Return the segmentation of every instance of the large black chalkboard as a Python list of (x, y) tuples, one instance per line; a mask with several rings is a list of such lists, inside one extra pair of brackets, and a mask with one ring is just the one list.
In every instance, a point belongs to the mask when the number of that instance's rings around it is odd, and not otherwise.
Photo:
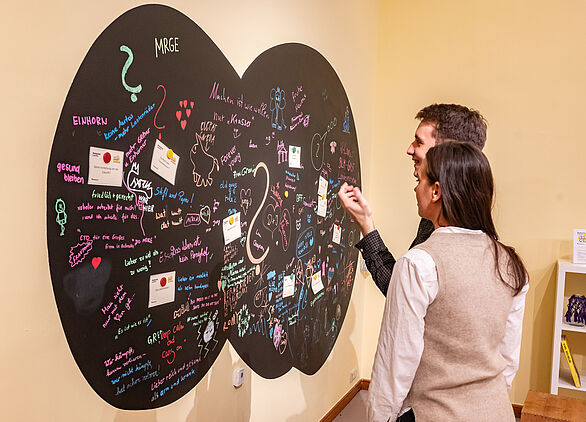
[(106, 402), (123, 409), (150, 409), (171, 403), (193, 388), (210, 368), (227, 338), (252, 370), (267, 378), (279, 377), (294, 366), (308, 375), (317, 372), (332, 349), (347, 311), (356, 270), (357, 252), (353, 245), (359, 233), (336, 200), (336, 192), (344, 181), (360, 186), (358, 145), (350, 105), (338, 76), (325, 59), (313, 49), (299, 44), (283, 44), (263, 52), (240, 78), (212, 40), (190, 19), (170, 7), (150, 5), (132, 9), (118, 18), (98, 37), (86, 56), (70, 88), (54, 138), (47, 178), (47, 237), (52, 284), (59, 312), (72, 354), (89, 384)]

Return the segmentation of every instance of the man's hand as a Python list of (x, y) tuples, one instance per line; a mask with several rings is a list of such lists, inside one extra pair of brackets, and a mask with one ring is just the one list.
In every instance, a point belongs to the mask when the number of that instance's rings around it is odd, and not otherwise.
[(338, 197), (343, 207), (358, 224), (359, 225), (363, 236), (369, 233), (375, 229), (372, 213), (368, 203), (362, 194), (359, 188), (349, 185), (345, 182), (341, 187), (338, 193)]

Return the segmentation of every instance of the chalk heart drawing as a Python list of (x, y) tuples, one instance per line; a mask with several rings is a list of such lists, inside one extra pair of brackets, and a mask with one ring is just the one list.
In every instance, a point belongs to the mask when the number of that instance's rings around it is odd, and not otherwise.
[[(179, 105), (180, 109), (176, 111), (176, 117), (180, 124), (182, 130), (185, 130), (187, 123), (187, 121), (191, 115), (193, 108), (195, 103), (192, 101), (188, 103), (188, 99), (183, 100), (179, 101)], [(182, 109), (185, 111), (186, 119), (182, 119), (182, 115), (183, 115)]]
[(202, 207), (200, 211), (200, 216), (202, 220), (209, 224), (211, 212), (210, 211), (210, 207), (206, 205), (207, 206)]
[(275, 205), (270, 204), (265, 207), (263, 213), (263, 217), (262, 221), (265, 228), (273, 234), (278, 227), (279, 217), (279, 208), (275, 209)]
[(176, 111), (176, 116), (178, 120), (179, 122), (180, 120), (180, 125), (182, 129), (182, 130), (186, 130), (185, 129), (187, 123), (187, 120), (181, 120), (182, 115), (182, 111), (181, 110), (177, 110), (179, 111)]
[(100, 265), (101, 261), (101, 257), (94, 257), (92, 260), (92, 265), (96, 270), (99, 265)]
[[(340, 223), (352, 243), (358, 227), (333, 206), (325, 218), (317, 219), (311, 202), (320, 173), (311, 164), (311, 138), (318, 133), (321, 159), (324, 145), (334, 151), (323, 158), (330, 179), (360, 186), (360, 168), (356, 130), (341, 132), (346, 109), (353, 124), (348, 98), (335, 71), (322, 55), (310, 47), (299, 44), (282, 44), (261, 53), (240, 77), (212, 40), (190, 18), (167, 6), (149, 4), (127, 11), (106, 28), (92, 45), (82, 63), (68, 93), (56, 131), (47, 172), (47, 241), (53, 290), (67, 342), (84, 377), (99, 396), (117, 408), (132, 410), (153, 409), (171, 404), (192, 390), (211, 368), (227, 340), (249, 367), (262, 377), (272, 380), (285, 374), (293, 367), (310, 376), (318, 371), (331, 353), (350, 302), (358, 253), (357, 248), (334, 244), (327, 228)], [(125, 169), (122, 186), (80, 184), (69, 182), (56, 170), (59, 162), (88, 167), (88, 146), (121, 151)], [(180, 158), (173, 184), (151, 172), (154, 140), (159, 139)], [(303, 169), (295, 170), (300, 178), (288, 175), (292, 187), (285, 196), (285, 166), (275, 158), (276, 136), (287, 145), (301, 145)], [(154, 179), (140, 179), (140, 189), (156, 191), (142, 209), (127, 187), (128, 170), (135, 164)], [(304, 270), (311, 274), (326, 265), (337, 270), (318, 297), (303, 281)], [(270, 93), (279, 86), (288, 100), (281, 113), (285, 127), (277, 134), (271, 126)], [(128, 59), (120, 52), (121, 39), (134, 56), (125, 79), (143, 87), (133, 102), (117, 71), (109, 72), (103, 68), (121, 69)], [(225, 245), (222, 220), (235, 210), (240, 212), (242, 234), (238, 240)], [(72, 118), (86, 109), (109, 120), (104, 128), (77, 125), (72, 133)], [(77, 227), (60, 236), (53, 204), (62, 197), (68, 209), (68, 225)], [(340, 151), (329, 143), (337, 138), (351, 149), (356, 165), (352, 170), (339, 168)], [(194, 342), (214, 313), (218, 317), (213, 339), (199, 347)], [(283, 274), (296, 274), (295, 295), (282, 299)], [(316, 234), (304, 240), (311, 252), (298, 258), (296, 245), (304, 229)], [(142, 28), (156, 28), (156, 45), (177, 45), (177, 50), (153, 50), (153, 33)], [(290, 124), (301, 111), (311, 117), (309, 127)], [(277, 206), (267, 192), (275, 186), (283, 201)], [(201, 177), (199, 186), (194, 178), (193, 144)], [(246, 306), (250, 310), (244, 331), (239, 316)], [(164, 278), (166, 291), (156, 295), (153, 287)], [(237, 188), (232, 195), (220, 187), (222, 180)], [(217, 165), (225, 153), (236, 147), (228, 162)], [(332, 325), (337, 305), (341, 306), (340, 321)], [(234, 128), (244, 140), (234, 140)], [(247, 240), (257, 242), (249, 252)], [(156, 120), (178, 124), (157, 125)], [(205, 223), (198, 227), (196, 213)], [(94, 209), (77, 209), (82, 203)]]

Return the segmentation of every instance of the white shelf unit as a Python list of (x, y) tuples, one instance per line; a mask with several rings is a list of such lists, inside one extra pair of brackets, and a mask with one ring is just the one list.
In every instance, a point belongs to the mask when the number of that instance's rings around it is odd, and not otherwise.
[(553, 347), (550, 394), (558, 394), (558, 389), (561, 388), (586, 392), (586, 377), (584, 373), (584, 368), (578, 368), (581, 375), (582, 386), (578, 388), (574, 386), (569, 370), (564, 368), (560, 368), (561, 359), (565, 359), (561, 351), (561, 338), (563, 332), (576, 332), (586, 334), (586, 327), (576, 326), (564, 323), (564, 317), (566, 310), (565, 291), (566, 277), (566, 273), (571, 273), (586, 274), (586, 264), (575, 264), (567, 260), (559, 259), (556, 288), (556, 300), (554, 324)]

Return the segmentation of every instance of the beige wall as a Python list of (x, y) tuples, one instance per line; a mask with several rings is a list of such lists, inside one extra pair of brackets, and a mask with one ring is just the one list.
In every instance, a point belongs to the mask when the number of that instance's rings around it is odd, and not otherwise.
[[(399, 255), (409, 246), (417, 226), (411, 162), (404, 153), (415, 129), (414, 113), (431, 102), (458, 102), (478, 108), (489, 121), (489, 138), (486, 149), (497, 180), (496, 224), (504, 241), (518, 248), (530, 271), (532, 285), (527, 301), (520, 370), (511, 393), (512, 402), (522, 403), (528, 388), (548, 391), (555, 283), (555, 261), (560, 257), (569, 257), (571, 228), (586, 226), (585, 177), (581, 163), (586, 157), (586, 147), (582, 127), (586, 112), (582, 106), (586, 93), (585, 3), (580, 0), (562, 2), (562, 6), (544, 1), (410, 1), (353, 2), (300, 0), (294, 3), (272, 2), (231, 2), (229, 8), (214, 1), (167, 2), (200, 24), (241, 74), (257, 55), (271, 46), (292, 41), (305, 43), (319, 50), (335, 68), (348, 93), (358, 130), (365, 192), (371, 201), (378, 225), (391, 250)], [(59, 114), (74, 74), (93, 41), (112, 20), (137, 3), (128, 1), (78, 2), (66, 0), (49, 5), (10, 1), (0, 16), (1, 54), (3, 84), (1, 114), (4, 163), (0, 166), (3, 233), (0, 249), (0, 265), (4, 302), (0, 309), (5, 328), (0, 345), (0, 419), (14, 421), (257, 421), (280, 420), (291, 422), (318, 420), (349, 388), (348, 374), (357, 367), (361, 378), (369, 378), (384, 300), (371, 281), (357, 274), (354, 293), (339, 339), (324, 367), (315, 376), (305, 376), (294, 369), (277, 380), (264, 380), (247, 370), (247, 383), (237, 391), (231, 385), (231, 371), (244, 364), (227, 344), (209, 373), (192, 392), (168, 407), (148, 412), (123, 412), (106, 405), (87, 385), (71, 356), (57, 315), (48, 269), (45, 235), (45, 184), (48, 159)], [(583, 290), (586, 283), (572, 283)]]
[[(102, 421), (107, 422), (148, 421), (280, 421), (301, 422), (317, 420), (350, 388), (349, 373), (361, 365), (362, 325), (364, 310), (364, 289), (357, 284), (338, 342), (323, 368), (315, 376), (307, 376), (294, 369), (279, 379), (265, 380), (246, 369), (246, 384), (236, 391), (232, 385), (232, 369), (244, 365), (232, 348), (226, 345), (209, 373), (192, 392), (173, 404), (155, 411), (127, 412), (111, 408), (95, 394), (80, 373), (67, 346), (54, 301), (48, 267), (45, 234), (46, 172), (54, 132), (67, 92), (81, 62), (95, 39), (116, 17), (139, 3), (130, 1), (84, 2), (66, 0), (57, 2), (4, 2), (0, 16), (2, 76), (2, 148), (10, 156), (0, 168), (3, 230), (0, 246), (0, 270), (4, 281), (0, 314), (5, 327), (0, 346), (0, 421)], [(375, 5), (348, 1), (319, 2), (301, 0), (287, 3), (271, 1), (258, 2), (178, 1), (167, 3), (191, 18), (212, 38), (240, 74), (263, 50), (284, 42), (302, 42), (320, 51), (336, 70), (348, 93), (363, 149), (367, 155), (373, 129), (370, 123), (373, 112), (376, 23)]]
[[(527, 298), (520, 367), (510, 395), (513, 403), (522, 403), (529, 388), (548, 392), (552, 345), (556, 263), (559, 258), (570, 258), (572, 229), (586, 227), (586, 176), (583, 163), (586, 159), (586, 138), (584, 134), (586, 86), (586, 2), (581, 0), (556, 2), (537, 0), (446, 1), (442, 0), (426, 1), (398, 0), (384, 3), (379, 18), (379, 60), (377, 85), (375, 139), (372, 151), (372, 184), (368, 186), (377, 222), (392, 251), (400, 253), (411, 243), (417, 222), (412, 179), (405, 176), (412, 172), (412, 163), (404, 153), (417, 125), (412, 116), (422, 107), (433, 102), (452, 102), (465, 104), (480, 110), (489, 121), (488, 139), (485, 151), (491, 162), (496, 181), (495, 221), (502, 240), (518, 249), (529, 269), (531, 288)], [(586, 355), (586, 336), (582, 335), (572, 346)], [(365, 343), (364, 358), (373, 353), (373, 343)], [(586, 278), (582, 278), (582, 283), (575, 285), (586, 295)], [(365, 333), (365, 339), (372, 338), (373, 334)]]

